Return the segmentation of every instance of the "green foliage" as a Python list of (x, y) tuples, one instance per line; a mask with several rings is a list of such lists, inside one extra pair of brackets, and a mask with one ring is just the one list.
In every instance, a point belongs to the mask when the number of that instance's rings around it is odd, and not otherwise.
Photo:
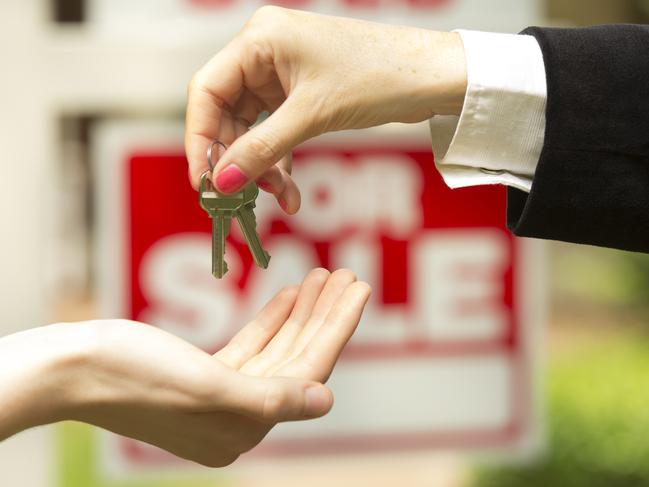
[(628, 279), (631, 302), (637, 306), (647, 308), (647, 300), (649, 297), (649, 254), (635, 253), (623, 253), (625, 265), (623, 268)]
[[(57, 487), (214, 487), (233, 486), (232, 482), (226, 480), (226, 475), (220, 470), (210, 470), (199, 466), (185, 472), (181, 469), (177, 471), (163, 471), (159, 473), (131, 474), (115, 478), (106, 472), (100, 463), (98, 430), (85, 424), (70, 422), (65, 422), (57, 426), (58, 480)], [(6, 487), (20, 487), (12, 485)], [(3, 482), (0, 486), (5, 487)]]
[(559, 359), (550, 368), (546, 385), (548, 390), (548, 443), (544, 457), (537, 463), (522, 467), (487, 469), (477, 472), (474, 486), (479, 487), (610, 487), (649, 486), (649, 340), (638, 336), (627, 338), (603, 338), (596, 343), (585, 347), (570, 356)]

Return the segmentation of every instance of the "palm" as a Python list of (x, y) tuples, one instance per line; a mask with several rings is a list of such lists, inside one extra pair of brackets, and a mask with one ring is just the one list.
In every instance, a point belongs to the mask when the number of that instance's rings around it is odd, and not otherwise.
[[(308, 273), (302, 285), (285, 289), (274, 297), (250, 323), (213, 357), (174, 336), (154, 327), (134, 322), (96, 322), (105, 335), (98, 353), (99, 365), (92, 375), (104, 377), (104, 388), (109, 390), (76, 418), (163, 448), (179, 456), (212, 466), (226, 465), (259, 443), (276, 422), (291, 419), (308, 419), (303, 388), (327, 380), (342, 349), (356, 328), (369, 293), (367, 284), (356, 282), (353, 273), (344, 269), (331, 274), (322, 268)], [(97, 389), (93, 386), (85, 389), (91, 392)], [(288, 381), (291, 387), (280, 387)]]
[(326, 382), (342, 349), (354, 331), (360, 317), (361, 309), (356, 305), (360, 293), (368, 294), (367, 285), (361, 284), (350, 286), (356, 278), (350, 271), (338, 271), (331, 274), (321, 268), (311, 272), (305, 279), (302, 285), (285, 289), (269, 302), (252, 322), (245, 327), (222, 349), (214, 355), (221, 362), (243, 374), (261, 377), (282, 376)]
[[(356, 279), (350, 271), (338, 271), (332, 274), (322, 269), (317, 269), (308, 275), (301, 286), (287, 288), (273, 298), (261, 311), (256, 318), (245, 327), (222, 349), (214, 355), (222, 363), (240, 373), (260, 377), (289, 377), (326, 382), (342, 349), (356, 328), (362, 308), (357, 305), (360, 293), (367, 297), (368, 289), (366, 285), (350, 286)], [(222, 418), (232, 429), (245, 433), (244, 451), (259, 443), (273, 427), (274, 423), (266, 423), (238, 414), (222, 413)]]

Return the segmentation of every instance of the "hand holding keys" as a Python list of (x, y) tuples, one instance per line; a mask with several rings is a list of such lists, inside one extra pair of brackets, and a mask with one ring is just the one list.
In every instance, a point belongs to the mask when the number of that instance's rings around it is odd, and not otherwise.
[(211, 182), (211, 172), (213, 165), (211, 158), (212, 147), (216, 144), (223, 146), (220, 142), (214, 140), (208, 151), (208, 161), (211, 171), (206, 171), (201, 177), (199, 191), (199, 204), (208, 214), (212, 220), (212, 274), (218, 278), (222, 278), (226, 273), (228, 269), (225, 259), (225, 240), (229, 232), (232, 218), (235, 217), (239, 223), (241, 229), (256, 265), (264, 269), (268, 267), (270, 256), (263, 248), (256, 230), (256, 218), (254, 213), (255, 203), (259, 191), (255, 183), (251, 182), (240, 191), (231, 195), (225, 195), (216, 191)]

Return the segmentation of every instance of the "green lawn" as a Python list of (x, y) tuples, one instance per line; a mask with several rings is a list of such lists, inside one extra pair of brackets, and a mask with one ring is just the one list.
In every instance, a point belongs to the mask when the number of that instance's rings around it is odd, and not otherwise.
[(474, 486), (479, 487), (586, 487), (649, 486), (649, 337), (641, 333), (617, 332), (591, 338), (551, 358), (546, 377), (548, 442), (544, 459), (528, 467), (483, 469), (476, 472)]

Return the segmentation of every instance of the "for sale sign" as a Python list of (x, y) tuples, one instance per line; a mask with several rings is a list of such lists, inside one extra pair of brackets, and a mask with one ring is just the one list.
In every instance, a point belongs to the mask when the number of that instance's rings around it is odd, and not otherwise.
[(332, 15), (359, 18), (374, 21), (421, 27), (426, 29), (449, 30), (459, 28), (503, 32), (518, 32), (527, 26), (537, 23), (543, 15), (543, 3), (539, 0), (490, 0), (486, 9), (484, 0), (137, 0), (86, 0), (87, 17), (95, 32), (110, 36), (155, 39), (166, 45), (200, 41), (212, 47), (225, 44), (235, 35), (255, 10), (266, 5), (272, 5)]
[[(447, 189), (435, 168), (428, 139), (401, 136), (389, 128), (377, 133), (329, 136), (314, 140), (294, 152), (294, 174), (303, 194), (303, 206), (297, 216), (285, 216), (271, 196), (260, 196), (257, 209), (258, 233), (272, 257), (268, 270), (256, 268), (236, 223), (227, 241), (226, 256), (230, 270), (222, 281), (211, 277), (211, 224), (188, 183), (181, 124), (115, 122), (103, 125), (95, 134), (98, 164), (101, 290), (105, 314), (152, 323), (211, 352), (218, 350), (280, 287), (299, 282), (312, 267), (350, 268), (375, 290), (358, 330), (345, 351), (329, 383), (337, 398), (333, 411), (321, 420), (279, 425), (259, 448), (247, 456), (250, 462), (271, 457), (367, 453), (371, 451), (523, 449), (534, 440), (531, 338), (535, 302), (532, 286), (538, 283), (539, 256), (528, 243), (514, 238), (504, 227), (505, 197), (503, 187), (480, 187), (458, 190)], [(175, 464), (175, 460), (152, 447), (106, 434), (101, 442), (108, 466), (119, 472)]]

